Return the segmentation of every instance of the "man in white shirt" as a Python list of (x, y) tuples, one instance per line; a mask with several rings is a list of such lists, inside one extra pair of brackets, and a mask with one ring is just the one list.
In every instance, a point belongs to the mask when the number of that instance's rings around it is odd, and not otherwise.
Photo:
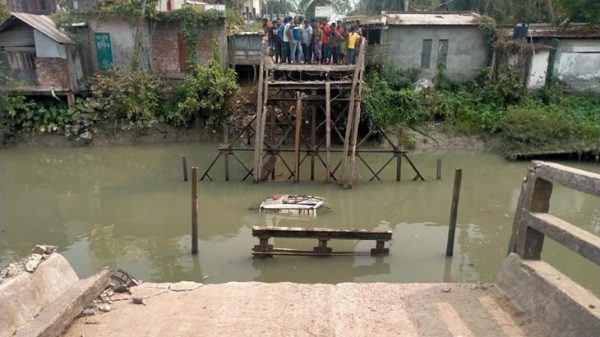
[(307, 19), (304, 24), (304, 29), (302, 35), (302, 49), (304, 53), (304, 59), (306, 65), (312, 63), (313, 45), (313, 32), (314, 34), (313, 28), (311, 24), (311, 20)]

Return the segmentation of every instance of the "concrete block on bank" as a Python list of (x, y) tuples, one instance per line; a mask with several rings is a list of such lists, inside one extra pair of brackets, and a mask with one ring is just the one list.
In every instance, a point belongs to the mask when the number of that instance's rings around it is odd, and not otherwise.
[(537, 321), (545, 329), (549, 336), (558, 337), (568, 336), (589, 337), (597, 337), (600, 330), (600, 300), (593, 294), (570, 279), (547, 263), (539, 260), (522, 260), (520, 256), (513, 253), (508, 256), (503, 263), (496, 278), (496, 286)]
[(43, 309), (36, 318), (17, 331), (15, 337), (26, 337), (30, 336), (47, 337), (54, 337), (59, 336), (84, 309), (98, 296), (99, 296), (109, 283), (112, 274), (111, 270), (107, 268), (98, 274), (89, 278), (80, 281), (69, 289), (60, 297), (55, 301)]
[(52, 254), (47, 256), (37, 267), (33, 273), (23, 271), (15, 276), (5, 279), (0, 285), (0, 301), (1, 305), (0, 316), (0, 337), (12, 336), (17, 330), (35, 317), (44, 308), (61, 296), (78, 282), (78, 277), (67, 260), (59, 254)]

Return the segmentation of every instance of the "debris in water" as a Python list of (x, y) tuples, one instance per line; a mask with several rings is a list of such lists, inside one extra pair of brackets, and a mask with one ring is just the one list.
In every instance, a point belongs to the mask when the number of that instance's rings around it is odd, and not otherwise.
[(33, 250), (33, 252), (34, 254), (47, 255), (54, 253), (57, 249), (58, 248), (57, 246), (47, 245), (36, 245)]
[(324, 206), (324, 198), (310, 195), (273, 195), (262, 202), (259, 207), (260, 212), (305, 216), (317, 217), (317, 211)]

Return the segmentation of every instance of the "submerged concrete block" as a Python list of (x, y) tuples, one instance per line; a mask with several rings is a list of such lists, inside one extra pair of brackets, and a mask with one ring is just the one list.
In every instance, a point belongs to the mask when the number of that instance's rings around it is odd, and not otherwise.
[(67, 260), (59, 254), (53, 254), (46, 257), (32, 274), (24, 271), (13, 277), (6, 279), (0, 285), (0, 301), (1, 305), (0, 314), (0, 337), (5, 337), (12, 336), (17, 330), (39, 314), (42, 309), (59, 298), (61, 296), (78, 282), (78, 277)]
[(593, 294), (570, 279), (547, 263), (539, 260), (522, 260), (520, 256), (513, 253), (508, 256), (502, 264), (496, 279), (497, 288), (506, 294), (509, 298), (530, 315), (544, 328), (549, 336), (558, 337), (570, 336), (587, 337), (597, 337), (600, 332), (600, 300)]

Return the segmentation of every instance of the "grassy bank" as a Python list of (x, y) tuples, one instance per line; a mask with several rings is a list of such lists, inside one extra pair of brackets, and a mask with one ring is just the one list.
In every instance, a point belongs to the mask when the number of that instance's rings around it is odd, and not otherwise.
[(89, 141), (97, 133), (107, 128), (125, 130), (136, 130), (142, 133), (157, 124), (161, 124), (183, 129), (201, 126), (218, 130), (231, 113), (229, 106), (231, 99), (239, 89), (234, 71), (222, 66), (214, 59), (208, 66), (193, 65), (183, 82), (169, 82), (142, 70), (118, 71), (96, 74), (89, 81), (89, 91), (83, 96), (77, 98), (75, 108), (69, 111), (65, 102), (53, 98), (30, 100), (20, 95), (0, 92), (0, 143), (8, 143), (23, 136), (40, 135), (60, 135), (76, 141)]
[(492, 80), (487, 72), (483, 72), (475, 79), (465, 82), (456, 82), (449, 80), (440, 70), (434, 81), (435, 86), (416, 92), (412, 87), (417, 79), (418, 72), (401, 70), (388, 66), (372, 69), (368, 76), (365, 109), (379, 123), (385, 127), (400, 125), (407, 126), (416, 126), (432, 122), (439, 122), (459, 133), (468, 134), (476, 134), (500, 139), (493, 149), (506, 156), (517, 153), (566, 150), (579, 151), (598, 147), (598, 139), (600, 135), (600, 96), (591, 94), (577, 96), (564, 93), (557, 87), (551, 86), (534, 93), (528, 92), (519, 81), (519, 75), (515, 69), (505, 68)]

